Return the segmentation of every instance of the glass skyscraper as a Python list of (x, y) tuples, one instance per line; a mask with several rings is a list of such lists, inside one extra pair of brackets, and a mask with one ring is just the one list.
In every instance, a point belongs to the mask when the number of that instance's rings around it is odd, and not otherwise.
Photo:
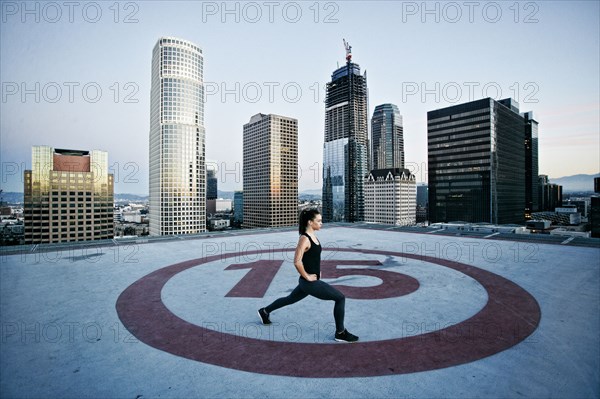
[(391, 169), (395, 168), (404, 169), (404, 147), (402, 117), (397, 106), (393, 104), (383, 104), (375, 107), (371, 123), (371, 144), (372, 146), (371, 157), (372, 164), (371, 169), (377, 170), (384, 169)]
[[(501, 224), (524, 223), (528, 203), (527, 191), (532, 189), (527, 180), (527, 176), (537, 173), (537, 123), (526, 114), (519, 114), (518, 105), (512, 98), (496, 101), (490, 98), (428, 112), (429, 222), (445, 222), (456, 221)], [(529, 146), (527, 137), (535, 138)]]
[(324, 222), (339, 221), (355, 222), (364, 220), (364, 180), (368, 173), (368, 101), (366, 72), (361, 76), (359, 65), (351, 62), (351, 58), (347, 55), (347, 63), (333, 72), (331, 82), (327, 83), (326, 94), (325, 136), (324, 149), (323, 174), (323, 205), (322, 214)]
[(191, 234), (206, 231), (206, 188), (205, 143), (203, 94), (203, 59), (202, 50), (196, 45), (186, 40), (170, 37), (159, 38), (153, 50), (149, 147), (150, 194), (149, 201), (150, 235)]

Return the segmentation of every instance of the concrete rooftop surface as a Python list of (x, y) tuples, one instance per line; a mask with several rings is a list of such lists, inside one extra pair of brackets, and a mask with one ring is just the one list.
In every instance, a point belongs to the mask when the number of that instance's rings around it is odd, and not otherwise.
[(499, 235), (448, 235), (435, 230), (381, 229), (358, 225), (327, 225), (317, 234), (322, 244), (322, 278), (346, 294), (345, 327), (361, 339), (354, 344), (334, 342), (333, 302), (309, 298), (271, 313), (272, 325), (261, 325), (256, 311), (295, 289), (299, 277), (293, 265), (293, 251), (299, 236), (295, 229), (258, 230), (155, 240), (119, 241), (82, 246), (56, 245), (33, 247), (0, 254), (1, 398), (234, 398), (238, 397), (297, 398), (314, 397), (359, 398), (600, 398), (600, 248), (596, 239), (579, 246), (569, 240), (549, 241)]

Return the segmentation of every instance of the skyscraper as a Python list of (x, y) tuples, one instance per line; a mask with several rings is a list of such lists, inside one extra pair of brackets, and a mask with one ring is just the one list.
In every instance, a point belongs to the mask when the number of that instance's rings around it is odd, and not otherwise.
[(364, 220), (364, 180), (368, 172), (368, 100), (366, 72), (361, 76), (359, 65), (352, 62), (351, 48), (346, 42), (346, 64), (333, 72), (331, 80), (327, 85), (326, 94), (324, 155), (323, 168), (323, 206), (322, 213), (324, 221), (343, 221), (352, 222)]
[(594, 177), (594, 191), (596, 194), (590, 198), (590, 214), (589, 218), (591, 229), (591, 236), (595, 238), (600, 238), (600, 197), (598, 194), (600, 194), (600, 177)]
[(416, 180), (409, 170), (404, 169), (404, 147), (402, 117), (396, 105), (392, 104), (382, 104), (375, 107), (371, 123), (371, 171), (365, 179), (365, 208), (364, 213), (366, 222), (401, 225), (411, 225), (416, 223)]
[(236, 227), (240, 227), (240, 226), (243, 222), (243, 191), (235, 191), (234, 194), (233, 206), (234, 210), (234, 223)]
[(113, 238), (114, 232), (113, 210), (114, 196), (114, 184), (113, 175), (108, 173), (108, 152), (95, 150), (91, 151), (79, 150), (55, 149), (48, 146), (32, 146), (32, 169), (24, 171), (24, 238), (26, 244), (49, 243), (93, 240)]
[(393, 104), (383, 104), (375, 107), (371, 123), (371, 142), (372, 148), (371, 153), (372, 169), (391, 169), (395, 168), (404, 169), (404, 147), (402, 117), (397, 106)]
[[(537, 171), (537, 122), (533, 123), (529, 113), (520, 116), (517, 102), (511, 99), (497, 101), (488, 98), (428, 112), (429, 222), (463, 221), (468, 222), (484, 222), (497, 224), (524, 223), (528, 204), (527, 193), (529, 189), (526, 176)], [(532, 139), (530, 146), (525, 138), (529, 135)], [(527, 133), (528, 126), (535, 129)]]
[(539, 209), (539, 201), (538, 156), (538, 123), (533, 116), (533, 112), (526, 112), (522, 114), (525, 119), (525, 127), (526, 165), (525, 169), (526, 187), (526, 202), (525, 215), (526, 219), (531, 219), (531, 212), (537, 212)]
[(298, 221), (298, 129), (297, 119), (276, 115), (255, 114), (243, 128), (243, 227), (272, 227), (296, 225)]
[(538, 211), (550, 211), (554, 212), (555, 208), (562, 206), (562, 186), (557, 184), (550, 183), (547, 175), (538, 175)]
[(216, 176), (216, 172), (215, 169), (208, 169), (207, 172), (207, 189), (206, 196), (207, 200), (214, 200), (218, 198), (218, 180)]
[(428, 219), (428, 202), (429, 198), (428, 191), (428, 187), (426, 183), (422, 183), (417, 186), (416, 209), (416, 223), (427, 221)]
[(423, 183), (420, 183), (417, 187), (417, 196), (416, 201), (418, 206), (423, 207), (427, 207), (429, 198), (428, 197), (428, 188), (427, 184)]
[(150, 235), (191, 234), (206, 231), (206, 189), (205, 144), (203, 93), (203, 57), (201, 49), (190, 41), (169, 37), (159, 38), (153, 50), (150, 122), (149, 168), (150, 172), (149, 206)]

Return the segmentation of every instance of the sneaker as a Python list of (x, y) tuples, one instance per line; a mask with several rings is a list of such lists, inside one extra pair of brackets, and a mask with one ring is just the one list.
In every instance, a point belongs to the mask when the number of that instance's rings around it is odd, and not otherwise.
[(358, 341), (359, 339), (360, 338), (350, 333), (345, 329), (342, 333), (335, 333), (335, 341), (342, 342), (349, 342), (349, 343)]
[(262, 308), (258, 310), (258, 314), (261, 319), (261, 320), (264, 325), (268, 325), (272, 323), (271, 322), (269, 319), (269, 315), (264, 308)]

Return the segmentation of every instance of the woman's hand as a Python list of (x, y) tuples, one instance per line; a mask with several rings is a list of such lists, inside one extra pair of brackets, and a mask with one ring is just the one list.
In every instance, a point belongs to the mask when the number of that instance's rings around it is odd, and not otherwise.
[(318, 279), (316, 274), (307, 274), (306, 280), (310, 282), (317, 281), (317, 279)]

